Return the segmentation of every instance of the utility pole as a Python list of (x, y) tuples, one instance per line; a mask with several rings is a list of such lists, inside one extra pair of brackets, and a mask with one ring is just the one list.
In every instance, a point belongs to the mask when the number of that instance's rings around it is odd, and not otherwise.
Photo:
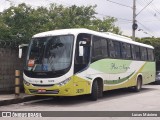
[(133, 0), (133, 18), (132, 31), (132, 40), (135, 41), (135, 31), (138, 27), (136, 19), (137, 16), (145, 9), (153, 2), (153, 0), (148, 3), (142, 10), (139, 10), (141, 11), (136, 14), (136, 0)]
[(133, 18), (132, 31), (132, 40), (135, 41), (135, 30), (136, 30), (138, 26), (136, 22), (136, 0), (133, 0)]

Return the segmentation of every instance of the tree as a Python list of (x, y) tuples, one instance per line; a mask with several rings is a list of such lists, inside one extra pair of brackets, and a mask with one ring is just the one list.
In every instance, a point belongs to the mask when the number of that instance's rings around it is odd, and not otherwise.
[(4, 11), (0, 14), (0, 28), (1, 26), (0, 33), (0, 39), (5, 40), (15, 40), (18, 44), (23, 43), (28, 43), (29, 39), (35, 34), (41, 32), (51, 30), (69, 28), (88, 28), (93, 30), (106, 32), (108, 31), (113, 32), (119, 34), (121, 33), (119, 28), (115, 25), (116, 19), (112, 17), (108, 17), (101, 19), (96, 18), (96, 14), (95, 10), (96, 6), (76, 6), (74, 5), (69, 7), (65, 7), (61, 5), (52, 4), (48, 7), (50, 8), (43, 7), (33, 8), (23, 3), (24, 4), (20, 4), (17, 6), (12, 6)]
[(90, 27), (89, 25), (87, 28), (92, 29), (98, 31), (107, 32), (111, 32), (117, 34), (121, 34), (121, 32), (119, 28), (120, 27), (115, 26), (115, 24), (114, 23), (118, 20), (112, 17), (108, 17), (110, 16), (103, 18), (102, 20), (97, 18), (91, 21)]
[(1, 39), (6, 39), (15, 40), (19, 43), (27, 42), (31, 37), (34, 34), (38, 32), (46, 30), (43, 24), (44, 23), (48, 22), (46, 17), (45, 14), (47, 12), (48, 12), (46, 8), (43, 8), (41, 7), (36, 10), (31, 8), (31, 7), (24, 5), (26, 4), (21, 4), (17, 6), (19, 7), (13, 7), (13, 6), (6, 10), (2, 13), (2, 18), (4, 26), (8, 26), (5, 28), (8, 30), (8, 34), (4, 36), (2, 35), (4, 31), (0, 31), (1, 37)]

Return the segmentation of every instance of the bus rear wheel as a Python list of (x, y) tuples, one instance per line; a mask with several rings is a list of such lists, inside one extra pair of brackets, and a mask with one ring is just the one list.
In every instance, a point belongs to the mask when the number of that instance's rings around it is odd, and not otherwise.
[(139, 76), (137, 79), (137, 82), (136, 87), (135, 85), (133, 89), (135, 92), (139, 92), (141, 90), (142, 86), (142, 77)]

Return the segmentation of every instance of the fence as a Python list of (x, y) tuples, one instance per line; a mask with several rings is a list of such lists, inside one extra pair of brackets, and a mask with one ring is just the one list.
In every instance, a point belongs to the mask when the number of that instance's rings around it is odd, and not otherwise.
[[(24, 70), (23, 69), (24, 57), (23, 59), (19, 59), (18, 56), (18, 49), (16, 48), (9, 48), (5, 47), (7, 48), (0, 48), (0, 94), (7, 93), (14, 93), (15, 75), (15, 70), (18, 69), (22, 71)], [(21, 82), (20, 80), (21, 85), (21, 89), (23, 89), (22, 84), (22, 72), (21, 73)]]

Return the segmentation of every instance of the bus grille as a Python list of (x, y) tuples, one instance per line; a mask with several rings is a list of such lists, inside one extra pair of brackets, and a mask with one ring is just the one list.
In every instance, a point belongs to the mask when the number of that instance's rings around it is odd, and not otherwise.
[(58, 94), (59, 92), (59, 90), (47, 90), (44, 92), (40, 92), (37, 90), (33, 89), (29, 89), (30, 93), (37, 94)]
[(55, 85), (53, 84), (48, 84), (44, 85), (43, 83), (43, 85), (39, 84), (31, 84), (36, 87), (36, 86), (39, 87), (51, 87)]

